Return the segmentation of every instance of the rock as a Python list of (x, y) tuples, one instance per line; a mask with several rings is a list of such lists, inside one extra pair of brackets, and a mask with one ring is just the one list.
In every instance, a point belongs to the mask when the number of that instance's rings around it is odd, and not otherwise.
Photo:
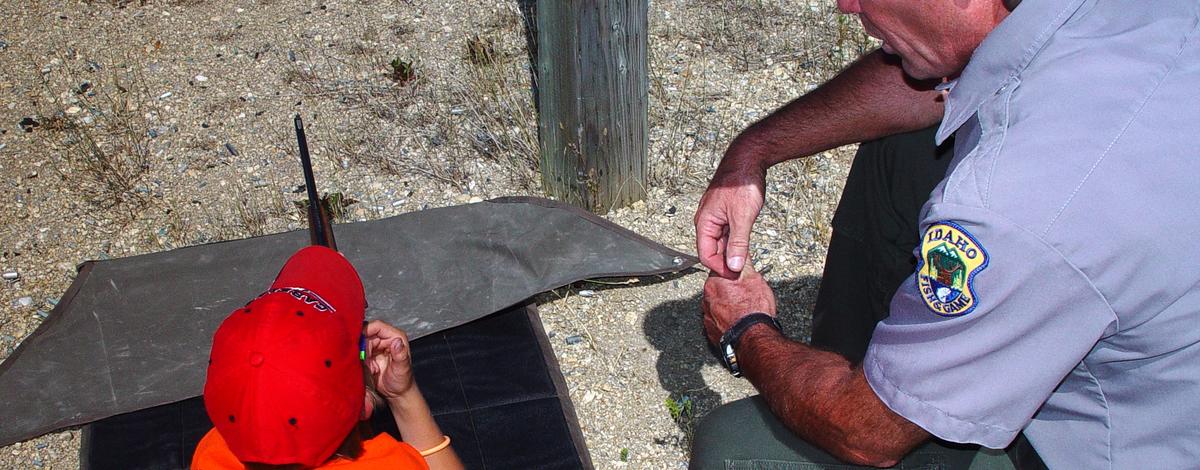
[(677, 212), (677, 208), (673, 205), (669, 207), (668, 207), (665, 213), (666, 216), (671, 217), (675, 216)]
[(580, 335), (571, 335), (564, 339), (565, 343), (569, 345), (573, 345), (578, 344), (583, 342), (583, 337)]
[(7, 48), (9, 45), (6, 41), (2, 40), (0, 40), (0, 51), (7, 49)]
[(17, 124), (26, 132), (32, 132), (33, 128), (40, 126), (40, 123), (32, 117), (25, 117)]
[(9, 271), (11, 272), (7, 272), (3, 273), (2, 277), (4, 280), (13, 281), (17, 280), (20, 276), (18, 272), (14, 271)]
[(582, 297), (589, 298), (594, 296), (596, 295), (595, 291), (591, 290), (581, 290), (577, 293)]
[(168, 91), (162, 94), (158, 97), (160, 100), (169, 98), (170, 97), (174, 94), (173, 93)]
[(83, 110), (78, 106), (69, 106), (65, 111), (66, 114), (73, 115), (78, 113)]
[(198, 74), (194, 77), (194, 81), (198, 83), (202, 83), (207, 81), (208, 77), (202, 74)]
[(232, 156), (237, 157), (239, 154), (236, 148), (230, 143), (225, 143), (224, 146), (226, 149)]
[(17, 304), (21, 307), (28, 307), (32, 306), (33, 302), (32, 297), (26, 296), (27, 297), (22, 297), (17, 300)]

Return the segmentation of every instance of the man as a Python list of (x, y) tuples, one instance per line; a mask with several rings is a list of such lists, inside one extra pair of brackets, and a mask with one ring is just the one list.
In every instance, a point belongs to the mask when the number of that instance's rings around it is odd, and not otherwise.
[[(311, 246), (298, 251), (286, 263), (269, 289), (224, 320), (214, 336), (204, 394), (205, 408), (215, 427), (199, 442), (191, 467), (196, 470), (287, 469), (327, 468), (462, 469), (462, 464), (434, 419), (413, 377), (407, 337), (402, 331), (377, 320), (363, 327), (365, 300), (362, 282), (353, 267), (341, 254), (323, 246)], [(398, 442), (385, 433), (373, 437), (362, 421), (369, 419), (381, 399), (386, 401), (405, 442)]]
[[(1200, 254), (1200, 213), (1193, 201), (1200, 193), (1191, 180), (1200, 170), (1195, 129), (1200, 115), (1200, 2), (1178, 0), (1143, 3), (1122, 0), (1028, 0), (1010, 11), (1001, 0), (845, 0), (838, 7), (860, 17), (867, 32), (883, 41), (882, 51), (867, 56), (822, 87), (751, 127), (732, 143), (696, 213), (698, 254), (713, 273), (704, 289), (706, 333), (761, 393), (761, 401), (731, 403), (740, 413), (715, 411), (696, 433), (693, 465), (751, 466), (757, 455), (711, 455), (710, 447), (736, 454), (741, 447), (772, 454), (771, 440), (788, 450), (767, 459), (804, 460), (808, 452), (795, 437), (773, 431), (782, 426), (845, 462), (888, 467), (932, 437), (1002, 449), (1022, 433), (1051, 468), (1184, 468), (1200, 460), (1200, 430), (1191, 421), (1200, 414), (1200, 328), (1200, 268), (1188, 260)], [(938, 142), (955, 135), (953, 161), (919, 213), (916, 271), (899, 286), (860, 363), (786, 339), (773, 324), (774, 294), (747, 262), (750, 226), (762, 205), (765, 171), (770, 165), (845, 143), (918, 129), (939, 121)], [(743, 441), (729, 445), (726, 426), (757, 420), (772, 433), (738, 428)], [(912, 79), (945, 81), (945, 99)], [(744, 416), (760, 412), (763, 400), (774, 416)], [(899, 56), (900, 66), (892, 65), (883, 54)]]

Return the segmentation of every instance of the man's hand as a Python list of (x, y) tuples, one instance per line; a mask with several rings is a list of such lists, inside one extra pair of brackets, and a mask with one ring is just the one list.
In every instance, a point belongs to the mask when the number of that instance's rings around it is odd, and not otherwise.
[(366, 326), (367, 354), (367, 362), (378, 393), (386, 399), (394, 399), (416, 390), (412, 370), (412, 365), (408, 339), (404, 331), (378, 320), (373, 320)]
[(737, 149), (743, 148), (735, 142), (727, 152), (700, 201), (694, 220), (697, 240), (697, 252), (702, 264), (721, 277), (735, 279), (743, 268), (748, 258), (751, 229), (764, 204), (765, 184), (765, 168), (745, 152)]
[(721, 335), (742, 317), (750, 313), (761, 312), (776, 316), (776, 304), (773, 292), (762, 276), (754, 270), (751, 264), (741, 271), (738, 279), (729, 279), (712, 274), (707, 280), (704, 287), (702, 301), (702, 310), (704, 314), (704, 325), (708, 339), (713, 345), (719, 345)]

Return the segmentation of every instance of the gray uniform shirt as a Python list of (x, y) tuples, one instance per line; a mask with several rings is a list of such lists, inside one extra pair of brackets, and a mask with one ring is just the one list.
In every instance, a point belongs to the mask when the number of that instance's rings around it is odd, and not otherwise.
[(923, 210), (919, 268), (894, 295), (890, 315), (876, 329), (863, 366), (872, 388), (891, 409), (940, 438), (998, 448), (1008, 445), (1021, 429), (1051, 468), (1191, 468), (1200, 463), (1200, 91), (1200, 0), (1026, 0), (987, 37), (950, 91), (939, 139), (956, 132), (955, 161)]

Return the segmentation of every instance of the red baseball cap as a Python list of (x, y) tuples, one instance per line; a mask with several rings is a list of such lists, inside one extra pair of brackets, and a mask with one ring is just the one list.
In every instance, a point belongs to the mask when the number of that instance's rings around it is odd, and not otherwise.
[(365, 394), (359, 345), (365, 306), (364, 288), (358, 274), (344, 256), (329, 248), (312, 246), (299, 250), (285, 264), (269, 290), (228, 316), (214, 334), (204, 393), (205, 406), (210, 419), (235, 456), (241, 461), (269, 464), (301, 464), (312, 467), (320, 465), (332, 455), (360, 418)]

